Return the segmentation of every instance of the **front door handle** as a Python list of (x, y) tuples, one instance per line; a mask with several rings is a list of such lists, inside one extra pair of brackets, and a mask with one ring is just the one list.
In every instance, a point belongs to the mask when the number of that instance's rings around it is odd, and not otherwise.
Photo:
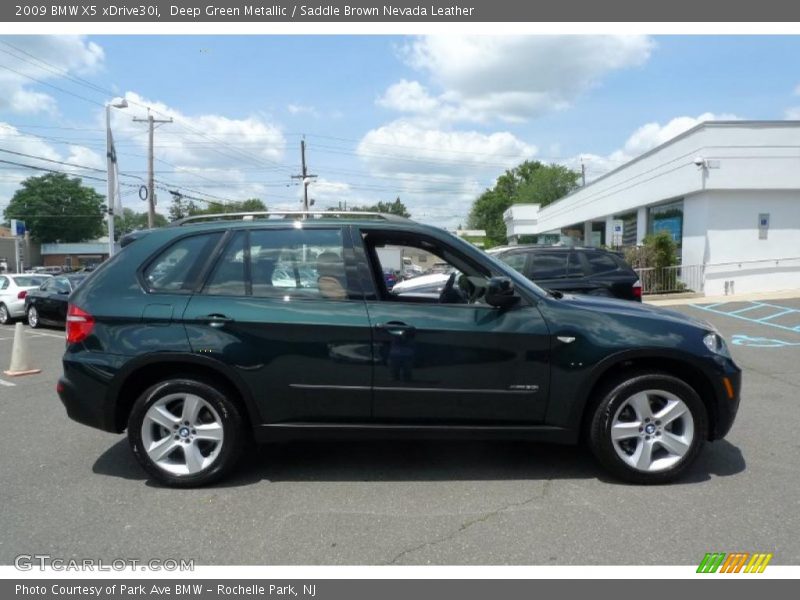
[(225, 315), (221, 314), (210, 314), (198, 318), (199, 321), (208, 323), (211, 327), (220, 328), (226, 324), (234, 321), (234, 319), (230, 318)]
[(408, 338), (413, 337), (415, 331), (415, 327), (399, 321), (391, 321), (389, 322), (376, 324), (375, 329), (385, 332), (393, 336), (403, 338)]

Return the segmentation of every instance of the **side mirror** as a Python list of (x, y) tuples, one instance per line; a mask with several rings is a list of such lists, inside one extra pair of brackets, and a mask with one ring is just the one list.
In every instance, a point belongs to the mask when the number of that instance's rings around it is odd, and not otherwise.
[(508, 308), (519, 302), (520, 298), (515, 292), (513, 283), (511, 279), (507, 277), (493, 277), (488, 282), (485, 294), (485, 300), (491, 306), (503, 309)]

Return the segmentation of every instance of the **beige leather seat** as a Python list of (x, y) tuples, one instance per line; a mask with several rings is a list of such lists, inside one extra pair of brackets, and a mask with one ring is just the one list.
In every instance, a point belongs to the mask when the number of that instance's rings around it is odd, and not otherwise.
[(347, 293), (345, 283), (345, 274), (344, 265), (341, 257), (333, 252), (323, 252), (317, 258), (318, 288), (323, 298), (335, 300), (343, 300), (347, 299)]

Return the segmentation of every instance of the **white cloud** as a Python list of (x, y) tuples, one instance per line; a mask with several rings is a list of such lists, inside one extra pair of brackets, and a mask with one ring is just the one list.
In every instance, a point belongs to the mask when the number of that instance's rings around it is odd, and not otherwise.
[[(0, 122), (0, 146), (10, 152), (0, 152), (0, 159), (6, 161), (0, 174), (0, 216), (18, 188), (21, 182), (30, 177), (45, 175), (49, 170), (66, 172), (78, 176), (87, 175), (104, 178), (104, 174), (88, 170), (56, 163), (51, 161), (69, 162), (78, 165), (95, 168), (105, 168), (104, 157), (93, 150), (84, 146), (74, 145), (70, 146), (67, 153), (59, 152), (49, 143), (39, 138), (24, 133), (11, 124)], [(84, 183), (97, 189), (105, 194), (104, 183), (88, 179)], [(18, 164), (40, 167), (38, 169), (22, 167)]]
[(371, 175), (370, 189), (361, 190), (358, 185), (353, 185), (354, 191), (368, 197), (359, 204), (372, 204), (380, 200), (392, 200), (399, 195), (415, 218), (442, 226), (453, 227), (464, 222), (472, 201), (498, 173), (536, 155), (539, 149), (508, 132), (482, 133), (477, 131), (449, 130), (428, 126), (417, 119), (395, 121), (365, 133), (355, 149)]
[(799, 84), (794, 88), (793, 93), (796, 96), (800, 96), (800, 84)]
[(306, 105), (291, 103), (287, 105), (287, 110), (290, 114), (295, 115), (301, 115), (306, 114), (314, 117), (318, 117), (318, 113), (315, 107)]
[(617, 70), (642, 65), (649, 57), (654, 45), (647, 36), (427, 36), (418, 38), (402, 49), (402, 55), (407, 64), (424, 74), (441, 92), (433, 95), (424, 84), (414, 81), (403, 80), (391, 86), (379, 100), (383, 106), (452, 121), (486, 122), (497, 119), (510, 122), (523, 121), (553, 110), (561, 110), (571, 105), (579, 95), (596, 84), (606, 75)]
[(10, 45), (0, 45), (2, 52), (2, 64), (14, 70), (0, 69), (0, 110), (8, 110), (18, 113), (55, 113), (57, 106), (55, 99), (44, 91), (34, 91), (30, 88), (40, 85), (32, 79), (46, 82), (63, 78), (65, 73), (72, 75), (84, 75), (93, 73), (101, 68), (105, 54), (100, 46), (82, 36), (10, 36), (2, 39)]
[(790, 107), (790, 108), (786, 109), (785, 114), (785, 118), (789, 120), (800, 120), (800, 106)]
[(588, 153), (579, 155), (564, 161), (565, 165), (576, 170), (580, 168), (581, 158), (587, 167), (587, 180), (594, 179), (618, 167), (644, 153), (672, 139), (705, 121), (730, 120), (740, 119), (736, 115), (725, 113), (718, 114), (707, 112), (701, 114), (696, 117), (682, 116), (674, 118), (664, 124), (652, 122), (643, 125), (638, 128), (628, 137), (623, 146), (607, 155), (600, 155)]

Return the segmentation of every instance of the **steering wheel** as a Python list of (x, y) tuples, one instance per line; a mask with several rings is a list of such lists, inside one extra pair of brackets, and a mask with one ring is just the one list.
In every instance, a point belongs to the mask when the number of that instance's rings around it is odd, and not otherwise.
[(445, 285), (440, 293), (439, 299), (439, 303), (446, 303), (448, 298), (452, 296), (456, 279), (456, 272), (452, 272)]

